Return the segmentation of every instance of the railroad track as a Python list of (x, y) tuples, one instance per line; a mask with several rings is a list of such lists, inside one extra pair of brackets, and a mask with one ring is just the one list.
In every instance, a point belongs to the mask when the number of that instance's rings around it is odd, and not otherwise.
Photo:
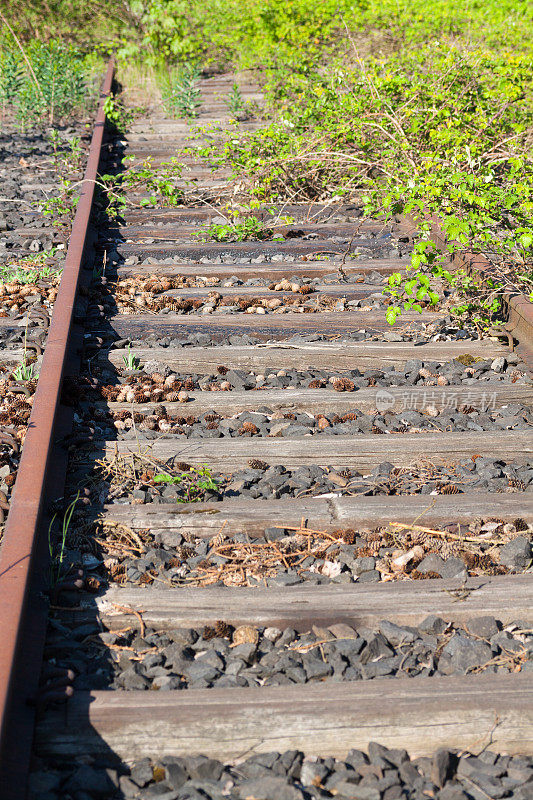
[[(276, 750), (343, 760), (351, 747), (367, 750), (369, 741), (431, 759), (434, 789), (452, 775), (451, 761), (439, 774), (436, 750), (533, 754), (530, 676), (532, 641), (530, 411), (532, 398), (526, 359), (532, 341), (531, 313), (520, 298), (510, 298), (510, 336), (517, 349), (455, 329), (443, 311), (404, 316), (398, 330), (388, 331), (380, 298), (384, 278), (406, 265), (414, 231), (407, 221), (388, 225), (361, 219), (357, 206), (294, 205), (283, 208), (282, 240), (223, 243), (198, 240), (201, 227), (223, 220), (227, 177), (191, 160), (182, 179), (190, 204), (179, 208), (140, 208), (140, 194), (131, 194), (121, 224), (95, 230), (89, 227), (98, 159), (116, 164), (126, 155), (164, 161), (189, 142), (190, 125), (156, 116), (136, 122), (123, 143), (111, 140), (102, 151), (103, 111), (100, 107), (62, 282), (57, 298), (0, 556), (2, 758), (3, 798), (21, 797), (30, 759), (35, 719), (33, 792), (59, 796), (179, 796), (170, 757), (202, 755), (228, 762)], [(200, 124), (226, 121), (220, 95), (232, 88), (232, 75), (203, 81)], [(355, 794), (326, 781), (331, 765), (284, 796), (299, 797), (322, 785), (325, 796), (377, 797), (386, 784)], [(54, 550), (54, 512), (73, 510), (65, 550)], [(372, 781), (395, 761), (374, 745)], [(192, 779), (219, 780), (212, 761), (197, 762)], [(281, 788), (261, 789), (257, 784), (234, 796), (281, 797)], [(43, 566), (50, 540), (56, 581)], [(479, 776), (475, 798), (492, 796)], [(105, 779), (101, 764), (123, 766)], [(133, 762), (133, 779), (117, 774)], [(102, 94), (110, 92), (110, 65)], [(244, 84), (244, 97), (258, 91)]]

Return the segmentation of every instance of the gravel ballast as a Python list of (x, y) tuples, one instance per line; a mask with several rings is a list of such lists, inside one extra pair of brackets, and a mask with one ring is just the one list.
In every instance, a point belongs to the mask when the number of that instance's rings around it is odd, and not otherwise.
[[(532, 530), (524, 520), (518, 519), (511, 523), (494, 520), (475, 521), (466, 526), (450, 522), (439, 531), (422, 527), (392, 524), (382, 528), (353, 530), (348, 528), (328, 532), (302, 528), (284, 528), (282, 519), (277, 527), (265, 527), (262, 538), (251, 538), (245, 533), (224, 534), (224, 529), (211, 539), (180, 532), (178, 527), (146, 529), (136, 525), (136, 531), (113, 521), (112, 509), (108, 518), (87, 525), (99, 544), (97, 556), (92, 540), (81, 541), (77, 548), (66, 548), (65, 563), (71, 564), (71, 570), (84, 569), (89, 583), (96, 591), (103, 584), (114, 581), (124, 586), (209, 586), (281, 587), (300, 584), (363, 583), (397, 580), (409, 581), (440, 577), (460, 581), (468, 576), (501, 575), (531, 569)], [(207, 506), (207, 515), (214, 510)]]
[[(159, 690), (279, 686), (322, 681), (354, 681), (381, 678), (427, 677), (481, 673), (506, 673), (533, 670), (533, 634), (528, 626), (518, 621), (504, 627), (492, 616), (473, 618), (461, 626), (455, 626), (436, 616), (429, 616), (418, 627), (402, 626), (383, 619), (376, 629), (358, 628), (342, 623), (326, 628), (315, 627), (307, 633), (299, 634), (294, 629), (262, 628), (247, 625), (235, 628), (221, 621), (202, 628), (177, 628), (162, 632), (146, 626), (142, 635), (134, 631), (101, 631), (99, 624), (85, 623), (76, 629), (51, 619), (46, 653), (56, 666), (75, 670), (74, 690), (104, 689)], [(87, 645), (82, 649), (75, 646), (81, 640)]]
[(319, 800), (330, 798), (338, 800), (424, 800), (429, 797), (445, 800), (481, 800), (507, 798), (530, 800), (533, 783), (533, 757), (518, 755), (501, 755), (487, 748), (477, 755), (462, 751), (439, 749), (430, 757), (411, 758), (405, 750), (388, 748), (371, 741), (366, 752), (351, 749), (344, 760), (328, 757), (306, 756), (298, 751), (260, 753), (233, 763), (223, 763), (205, 756), (170, 756), (154, 762), (145, 758), (118, 769), (112, 762), (53, 764), (38, 758), (30, 779), (31, 800), (81, 800), (101, 798), (121, 798), (135, 800), (226, 800)]

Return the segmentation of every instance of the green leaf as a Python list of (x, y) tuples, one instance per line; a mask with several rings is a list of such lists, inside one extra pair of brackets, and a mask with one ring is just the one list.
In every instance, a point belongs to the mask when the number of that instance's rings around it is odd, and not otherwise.
[(156, 474), (153, 479), (155, 483), (174, 483), (179, 481), (180, 479), (172, 476), (168, 474), (163, 473), (161, 474)]
[(397, 315), (401, 313), (400, 309), (396, 307), (388, 306), (386, 312), (386, 319), (389, 324), (392, 325), (395, 323)]

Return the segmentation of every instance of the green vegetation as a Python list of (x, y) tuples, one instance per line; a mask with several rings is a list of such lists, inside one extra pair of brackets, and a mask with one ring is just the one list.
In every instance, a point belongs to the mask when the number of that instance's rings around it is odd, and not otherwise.
[[(412, 214), (420, 224), (430, 214), (438, 214), (455, 250), (468, 246), (495, 256), (500, 263), (501, 285), (528, 290), (533, 239), (533, 169), (528, 132), (533, 121), (531, 82), (533, 27), (526, 0), (438, 0), (429, 7), (421, 0), (324, 0), (320, 3), (303, 0), (217, 0), (206, 14), (204, 3), (175, 0), (153, 0), (142, 6), (131, 3), (141, 22), (143, 47), (154, 66), (162, 60), (254, 70), (265, 89), (267, 124), (259, 131), (244, 135), (232, 130), (223, 142), (204, 148), (203, 155), (231, 167), (250, 197), (261, 201), (362, 199), (368, 215)], [(438, 301), (437, 280), (463, 286), (464, 278), (447, 273), (422, 224), (422, 236), (417, 243), (410, 277), (392, 276), (388, 319), (392, 322), (403, 310)], [(498, 309), (497, 287), (473, 288), (470, 282), (459, 310), (484, 322)]]
[(73, 46), (54, 40), (46, 43), (34, 40), (23, 46), (11, 29), (4, 28), (0, 37), (0, 96), (4, 115), (8, 106), (12, 107), (19, 122), (23, 128), (40, 123), (55, 124), (63, 118), (76, 112), (83, 113), (91, 106), (95, 97), (94, 82), (92, 76), (95, 64), (94, 59), (84, 56)]
[(37, 280), (44, 279), (49, 279), (60, 274), (61, 270), (51, 267), (46, 264), (47, 259), (54, 256), (57, 251), (56, 246), (49, 250), (27, 256), (14, 262), (4, 263), (0, 264), (0, 282), (4, 283), (17, 282), (21, 284), (34, 284)]
[(48, 132), (48, 139), (53, 147), (54, 167), (57, 172), (62, 172), (70, 170), (79, 170), (82, 166), (84, 153), (80, 137), (74, 137), (71, 139), (65, 140), (56, 128)]
[(133, 120), (133, 111), (125, 107), (120, 98), (114, 94), (110, 94), (106, 99), (104, 103), (104, 112), (106, 116), (107, 124), (114, 128), (117, 133), (126, 131)]
[(17, 366), (13, 372), (13, 376), (15, 380), (20, 381), (29, 381), (36, 377), (35, 370), (35, 366), (36, 366), (34, 362), (28, 363), (27, 359), (27, 355), (26, 351), (25, 351), (20, 363)]
[(159, 84), (165, 111), (170, 115), (178, 117), (183, 117), (191, 119), (198, 116), (198, 109), (201, 104), (200, 92), (196, 84), (201, 74), (198, 68), (192, 64), (188, 63), (174, 69), (170, 69), (159, 77)]
[(65, 559), (65, 551), (68, 534), (71, 521), (75, 508), (80, 496), (79, 491), (75, 498), (68, 506), (62, 518), (60, 530), (57, 535), (53, 535), (53, 528), (58, 514), (54, 514), (50, 522), (48, 530), (48, 545), (50, 560), (50, 587), (53, 589), (57, 586), (62, 576), (62, 572)]
[(44, 216), (51, 216), (52, 225), (59, 228), (70, 227), (73, 220), (76, 208), (79, 200), (79, 196), (76, 191), (79, 185), (64, 177), (60, 177), (59, 182), (61, 189), (59, 194), (49, 198), (41, 204), (41, 210)]
[(167, 473), (159, 473), (154, 475), (154, 483), (163, 483), (171, 485), (177, 485), (183, 490), (183, 495), (177, 498), (177, 502), (200, 502), (205, 498), (206, 492), (218, 492), (218, 486), (215, 480), (213, 479), (211, 470), (205, 465), (198, 467), (189, 467), (187, 471), (182, 472), (178, 475), (171, 475)]
[(250, 115), (249, 110), (241, 94), (238, 84), (234, 82), (231, 91), (227, 96), (225, 101), (229, 111), (237, 120), (246, 120)]
[(128, 343), (127, 350), (127, 354), (123, 357), (124, 365), (127, 370), (135, 370), (139, 369), (140, 365), (140, 360), (131, 349), (131, 345)]
[(37, 377), (36, 371), (36, 365), (34, 361), (29, 362), (29, 356), (27, 346), (28, 323), (26, 325), (24, 340), (24, 348), (22, 357), (20, 362), (13, 371), (12, 375), (15, 380), (20, 381), (30, 381)]
[(45, 42), (55, 39), (76, 45), (85, 52), (100, 52), (112, 46), (116, 46), (130, 38), (137, 24), (136, 17), (130, 12), (128, 3), (121, 0), (0, 0), (0, 14), (12, 28), (20, 40), (24, 43), (34, 40)]
[(181, 179), (184, 165), (174, 158), (167, 162), (162, 162), (157, 168), (152, 165), (150, 157), (137, 166), (131, 163), (135, 160), (133, 156), (124, 160), (131, 165), (117, 175), (105, 174), (101, 176), (99, 186), (101, 200), (105, 203), (107, 216), (112, 219), (119, 217), (126, 209), (126, 202), (125, 195), (126, 191), (142, 193), (147, 193), (148, 197), (141, 197), (138, 204), (143, 207), (154, 207), (158, 206), (173, 207), (181, 205), (185, 202), (184, 192), (176, 186), (177, 180)]
[[(404, 310), (438, 302), (442, 284), (454, 287), (461, 297), (456, 310), (485, 325), (499, 309), (502, 288), (530, 292), (533, 237), (533, 162), (531, 157), (533, 24), (527, 0), (436, 0), (430, 6), (423, 0), (214, 0), (207, 6), (199, 0), (87, 0), (30, 1), (24, 23), (16, 17), (23, 0), (0, 0), (0, 6), (43, 75), (38, 53), (51, 36), (51, 11), (60, 39), (94, 41), (85, 6), (110, 20), (105, 42), (119, 45), (119, 60), (136, 59), (156, 70), (166, 112), (194, 119), (198, 105), (196, 78), (200, 70), (242, 69), (264, 88), (264, 127), (246, 135), (234, 127), (200, 151), (212, 163), (231, 166), (240, 190), (239, 202), (360, 201), (371, 216), (412, 215), (420, 226), (410, 276), (391, 275), (387, 317), (392, 323)], [(492, 285), (479, 286), (474, 279), (448, 272), (430, 239), (426, 219), (433, 214), (440, 218), (453, 250), (469, 247), (493, 256), (498, 271)], [(12, 36), (8, 54), (2, 55), (2, 98), (23, 96), (18, 86), (21, 75), (34, 100), (39, 115), (51, 114), (52, 101), (42, 102)], [(168, 191), (142, 170), (126, 179), (150, 186), (145, 204), (182, 202), (171, 181)], [(222, 241), (247, 235), (245, 228), (220, 226), (209, 235)], [(225, 102), (236, 119), (243, 113), (242, 97), (236, 84)], [(82, 21), (75, 36), (66, 11), (72, 19)], [(53, 101), (53, 114), (59, 114), (61, 91)], [(38, 31), (39, 13), (45, 20)]]
[(243, 218), (229, 219), (226, 224), (213, 224), (202, 229), (195, 234), (205, 241), (212, 240), (219, 242), (233, 242), (249, 240), (259, 240), (269, 238), (272, 234), (272, 228), (265, 226), (263, 222), (254, 216), (249, 216)]

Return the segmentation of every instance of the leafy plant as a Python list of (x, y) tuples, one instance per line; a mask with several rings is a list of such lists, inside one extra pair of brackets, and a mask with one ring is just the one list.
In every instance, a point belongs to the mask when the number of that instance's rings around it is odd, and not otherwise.
[(134, 116), (134, 109), (127, 109), (120, 98), (114, 95), (109, 95), (104, 102), (104, 111), (107, 123), (114, 127), (117, 132), (126, 132), (133, 120)]
[(195, 83), (200, 76), (200, 72), (194, 64), (188, 63), (167, 72), (160, 80), (160, 88), (164, 107), (167, 114), (178, 117), (195, 118), (198, 114), (198, 109), (201, 105), (200, 92)]
[(24, 354), (20, 362), (17, 366), (13, 372), (13, 377), (18, 381), (28, 381), (32, 380), (35, 376), (35, 362), (28, 363), (27, 358), (27, 354), (24, 350)]
[(246, 105), (239, 88), (238, 84), (234, 81), (231, 91), (227, 96), (225, 101), (229, 111), (238, 119), (246, 119), (248, 116), (248, 111)]
[(5, 115), (6, 105), (14, 100), (20, 91), (24, 82), (24, 74), (20, 60), (14, 53), (9, 50), (5, 50), (1, 53), (0, 68), (0, 97), (2, 102), (3, 112)]
[(54, 167), (57, 172), (64, 172), (68, 170), (77, 170), (81, 168), (83, 157), (83, 149), (80, 137), (74, 137), (68, 140), (64, 139), (56, 128), (52, 128), (48, 133), (47, 137), (53, 149)]
[(79, 199), (76, 190), (77, 185), (72, 183), (69, 179), (62, 177), (60, 179), (61, 191), (59, 195), (48, 198), (41, 206), (41, 210), (44, 215), (52, 218), (53, 227), (70, 228)]
[(54, 256), (57, 250), (55, 246), (48, 250), (26, 256), (15, 261), (0, 264), (0, 282), (7, 283), (15, 281), (22, 284), (32, 284), (41, 279), (48, 279), (57, 276), (61, 273), (61, 269), (54, 268), (46, 265), (47, 258)]
[(68, 114), (86, 109), (95, 101), (95, 92), (91, 78), (92, 66), (78, 49), (54, 39), (44, 42), (34, 39), (23, 47), (11, 28), (0, 42), (0, 91), (4, 107), (8, 102), (14, 106), (17, 117), (23, 127), (45, 121), (50, 124)]
[(131, 349), (131, 345), (128, 343), (127, 350), (127, 354), (123, 358), (124, 363), (127, 370), (137, 370), (140, 365), (140, 360)]
[(265, 226), (263, 222), (253, 215), (242, 219), (229, 220), (226, 224), (213, 224), (202, 229), (195, 234), (205, 241), (210, 240), (221, 242), (233, 242), (249, 240), (259, 240), (269, 238), (272, 234), (272, 229)]
[[(238, 67), (263, 69), (267, 124), (255, 132), (228, 131), (197, 150), (213, 164), (231, 167), (241, 195), (263, 202), (352, 201), (364, 199), (366, 214), (383, 218), (410, 214), (420, 229), (408, 275), (394, 275), (388, 288), (387, 319), (392, 323), (404, 312), (438, 304), (447, 288), (453, 295), (454, 312), (485, 326), (497, 316), (503, 291), (532, 292), (533, 234), (533, 167), (529, 132), (533, 124), (530, 63), (532, 56), (531, 20), (525, 2), (477, 2), (440, 0), (429, 12), (423, 0), (367, 0), (363, 3), (295, 0), (291, 3), (223, 0), (205, 23), (175, 2), (171, 4), (179, 18), (174, 28), (163, 22), (171, 6), (148, 24), (147, 33), (170, 47), (177, 28), (188, 40), (180, 43), (198, 57), (230, 60)], [(445, 261), (466, 247), (489, 255), (495, 268), (492, 281), (470, 280), (445, 268)], [(448, 240), (447, 259), (440, 257), (431, 242), (425, 219), (438, 215)], [(510, 34), (505, 40), (500, 36), (503, 28)], [(213, 235), (232, 236), (222, 229)]]
[(95, 60), (128, 34), (128, 25), (134, 30), (136, 18), (129, 8), (129, 4), (116, 0), (41, 0), (0, 0), (0, 10), (23, 43), (37, 38), (45, 41), (54, 38), (75, 43), (91, 56)]
[(48, 530), (48, 547), (50, 559), (50, 586), (52, 589), (56, 587), (60, 580), (65, 558), (65, 551), (70, 525), (75, 508), (80, 496), (79, 491), (75, 498), (68, 506), (62, 518), (59, 536), (54, 537), (52, 531), (58, 514), (54, 514), (50, 522)]
[(155, 483), (164, 483), (170, 485), (178, 485), (182, 490), (183, 494), (177, 498), (177, 502), (197, 502), (202, 500), (208, 492), (218, 492), (218, 486), (216, 482), (213, 478), (211, 470), (205, 465), (198, 467), (190, 467), (188, 471), (182, 472), (178, 475), (171, 475), (167, 473), (159, 473), (155, 474), (153, 479)]
[(123, 172), (117, 175), (105, 174), (101, 176), (100, 183), (101, 194), (105, 195), (106, 211), (110, 219), (115, 219), (125, 211), (127, 205), (125, 196), (126, 192), (146, 192), (149, 196), (140, 199), (139, 205), (145, 207), (155, 207), (159, 206), (174, 207), (183, 204), (185, 197), (182, 189), (176, 186), (177, 181), (181, 179), (184, 165), (174, 158), (167, 162), (162, 162), (157, 168), (152, 164), (151, 159), (147, 158), (138, 166), (131, 165)]

